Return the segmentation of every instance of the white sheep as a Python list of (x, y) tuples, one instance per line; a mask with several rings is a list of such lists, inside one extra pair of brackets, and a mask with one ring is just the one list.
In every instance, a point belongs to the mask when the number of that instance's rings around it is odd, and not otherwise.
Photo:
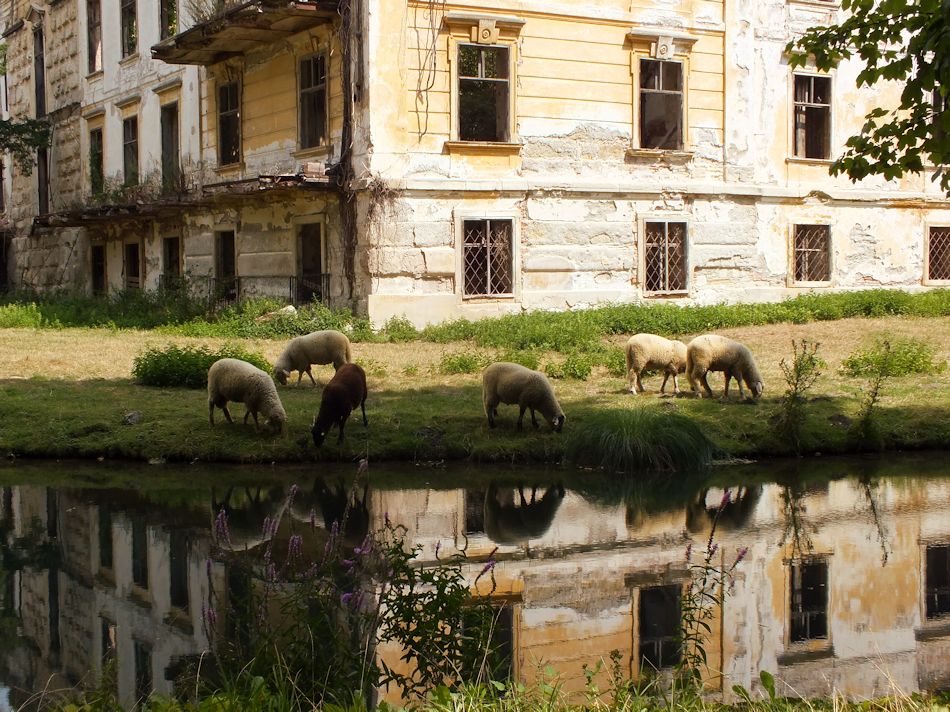
[(483, 372), (483, 404), (491, 428), (495, 428), (495, 419), (499, 403), (520, 405), (518, 429), (522, 429), (524, 413), (530, 408), (532, 421), (535, 428), (539, 427), (535, 412), (539, 410), (556, 432), (561, 432), (565, 420), (565, 416), (554, 394), (552, 386), (544, 374), (513, 363), (500, 362), (489, 365)]
[(685, 371), (686, 365), (687, 347), (682, 341), (670, 340), (657, 335), (646, 333), (639, 333), (629, 338), (625, 350), (629, 392), (633, 394), (644, 391), (641, 379), (642, 373), (647, 370), (661, 370), (665, 375), (660, 391), (665, 393), (665, 387), (671, 375), (673, 379), (673, 392), (679, 394), (677, 374)]
[(280, 384), (285, 385), (290, 374), (294, 370), (298, 371), (298, 387), (305, 372), (316, 387), (316, 382), (311, 371), (311, 364), (322, 365), (332, 363), (336, 370), (343, 364), (353, 362), (350, 342), (346, 335), (336, 330), (325, 330), (311, 333), (293, 338), (284, 349), (274, 364), (274, 377)]
[(723, 371), (725, 376), (724, 397), (728, 398), (730, 378), (735, 378), (739, 386), (740, 397), (744, 397), (743, 382), (748, 386), (754, 398), (758, 398), (763, 390), (763, 381), (750, 350), (743, 344), (722, 336), (711, 334), (696, 337), (687, 345), (687, 362), (686, 371), (692, 390), (698, 392), (697, 380), (701, 383), (708, 397), (712, 397), (712, 392), (707, 380), (707, 372), (712, 371)]
[(265, 417), (267, 426), (272, 430), (283, 431), (287, 418), (271, 376), (264, 371), (245, 361), (232, 358), (223, 358), (213, 363), (208, 372), (208, 404), (210, 425), (214, 425), (214, 406), (222, 409), (228, 422), (234, 423), (227, 407), (229, 401), (244, 403), (247, 409), (244, 418), (245, 425), (250, 414), (254, 417), (255, 429), (259, 429), (257, 414), (260, 413)]

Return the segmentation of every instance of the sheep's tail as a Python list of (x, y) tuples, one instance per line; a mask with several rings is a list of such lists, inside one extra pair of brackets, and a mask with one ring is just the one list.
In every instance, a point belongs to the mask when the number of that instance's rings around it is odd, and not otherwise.
[(628, 374), (633, 366), (633, 357), (632, 350), (628, 343), (625, 347), (625, 356), (626, 370)]
[(692, 391), (697, 391), (697, 389), (693, 373), (694, 359), (693, 350), (688, 348), (687, 347), (686, 366), (686, 374)]
[(353, 363), (353, 360), (351, 344), (349, 340), (347, 340), (345, 350), (345, 363)]

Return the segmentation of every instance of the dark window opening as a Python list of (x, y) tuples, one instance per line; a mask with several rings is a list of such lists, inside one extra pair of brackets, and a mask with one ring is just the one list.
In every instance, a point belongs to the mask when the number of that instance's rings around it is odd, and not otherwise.
[(928, 267), (927, 280), (950, 280), (950, 227), (930, 227), (927, 246), (928, 254)]
[(129, 289), (138, 289), (142, 287), (141, 278), (141, 254), (139, 242), (125, 243), (124, 250), (125, 287)]
[(462, 636), (478, 643), (474, 646), (474, 659), (463, 667), (463, 675), (468, 682), (483, 682), (487, 680), (502, 681), (511, 679), (513, 675), (514, 645), (514, 607), (508, 603), (497, 605), (481, 605), (464, 610), (462, 616)]
[(188, 559), (190, 543), (186, 532), (176, 530), (170, 533), (169, 550), (170, 572), (169, 571), (170, 601), (171, 605), (182, 610), (187, 611), (189, 607), (188, 566)]
[(218, 87), (218, 121), (219, 165), (226, 165), (239, 163), (241, 155), (241, 129), (240, 96), (239, 86), (237, 82), (232, 82)]
[(182, 176), (180, 166), (179, 126), (178, 103), (171, 103), (161, 107), (160, 117), (161, 131), (161, 155), (162, 177), (162, 189), (165, 193), (181, 191), (181, 182)]
[(464, 44), (459, 46), (458, 79), (459, 140), (468, 141), (506, 142), (510, 140), (509, 123), (509, 51), (507, 47), (499, 47)]
[(160, 7), (160, 38), (163, 39), (173, 36), (178, 33), (178, 15), (177, 0), (161, 0)]
[(87, 10), (87, 36), (88, 72), (91, 74), (102, 70), (102, 33), (101, 0), (87, 0), (86, 6)]
[(640, 98), (639, 115), (640, 148), (648, 149), (662, 149), (677, 150), (683, 148), (683, 66), (680, 62), (640, 59), (639, 66)]
[(509, 295), (513, 293), (513, 265), (512, 220), (465, 220), (463, 224), (463, 295), (468, 296), (486, 296)]
[(326, 84), (326, 55), (316, 55), (300, 61), (300, 92), (299, 96), (300, 112), (300, 147), (304, 149), (324, 145), (327, 139)]
[(795, 230), (794, 255), (795, 263), (795, 280), (801, 282), (821, 282), (830, 280), (830, 226), (824, 225), (796, 225)]
[(148, 551), (147, 530), (145, 522), (140, 519), (135, 519), (132, 523), (132, 579), (134, 584), (143, 589), (148, 589), (149, 585), (148, 566)]
[(126, 186), (137, 185), (139, 178), (137, 117), (132, 116), (123, 120), (123, 160), (124, 182)]
[(794, 155), (798, 157), (821, 159), (830, 159), (831, 123), (831, 78), (806, 75), (794, 75)]
[(657, 670), (674, 666), (681, 660), (680, 632), (682, 587), (678, 585), (668, 585), (641, 589), (639, 593), (639, 669), (647, 668)]
[[(2, 161), (0, 161), (0, 211), (5, 211), (5, 204), (4, 179), (5, 169), (4, 165)], [(0, 250), (0, 257), (5, 256), (5, 254)]]
[(323, 262), (323, 245), (321, 223), (309, 223), (300, 226), (299, 237), (300, 272), (298, 278), (298, 301), (302, 303), (325, 300), (327, 288)]
[(137, 21), (136, 0), (121, 0), (120, 11), (120, 33), (121, 55), (123, 58), (135, 54), (137, 50)]
[(936, 545), (926, 547), (925, 597), (926, 619), (934, 619), (950, 614), (950, 545)]
[(216, 298), (231, 302), (237, 299), (236, 261), (235, 234), (233, 230), (216, 233)]
[(33, 48), (34, 53), (33, 56), (34, 65), (33, 70), (35, 97), (35, 113), (36, 117), (41, 117), (47, 114), (46, 95), (45, 66), (45, 44), (42, 26), (34, 29), (33, 36), (34, 43)]
[(645, 272), (643, 285), (646, 292), (685, 292), (688, 288), (687, 237), (687, 224), (683, 222), (645, 222), (645, 257), (644, 266)]
[(38, 214), (48, 214), (50, 209), (49, 200), (49, 191), (48, 152), (46, 148), (40, 148), (37, 152), (37, 170), (38, 210)]
[(486, 492), (483, 490), (464, 490), (464, 521), (463, 525), (465, 534), (480, 534), (485, 533), (485, 515), (484, 515)]
[(100, 296), (106, 294), (106, 254), (104, 245), (92, 245), (91, 250), (92, 290), (93, 295)]
[(104, 163), (103, 128), (91, 129), (89, 136), (89, 143), (90, 183), (91, 191), (94, 196), (101, 195), (104, 189)]
[(99, 554), (99, 564), (101, 568), (109, 569), (113, 569), (113, 547), (112, 516), (111, 511), (108, 507), (100, 505), (98, 508), (98, 532)]
[(827, 610), (828, 566), (827, 561), (818, 559), (792, 561), (790, 565), (790, 642), (797, 642), (815, 639), (827, 638)]
[(181, 239), (177, 236), (163, 238), (163, 286), (166, 288), (173, 288), (178, 286), (181, 276)]
[(103, 664), (107, 663), (114, 658), (116, 650), (116, 628), (115, 624), (105, 618), (100, 618), (100, 629), (101, 651)]
[(137, 702), (141, 702), (147, 699), (150, 695), (152, 691), (152, 662), (151, 647), (145, 643), (135, 640), (134, 643), (134, 663), (135, 697)]

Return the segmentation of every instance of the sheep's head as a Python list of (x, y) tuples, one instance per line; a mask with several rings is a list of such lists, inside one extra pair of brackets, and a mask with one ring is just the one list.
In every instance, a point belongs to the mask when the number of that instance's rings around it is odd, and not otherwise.
[(563, 427), (566, 417), (564, 414), (559, 414), (552, 419), (551, 424), (554, 431), (559, 433), (562, 431)]
[(282, 434), (285, 432), (286, 416), (282, 414), (278, 414), (270, 417), (266, 421), (266, 425), (270, 432), (277, 434)]
[(289, 371), (283, 369), (275, 368), (273, 372), (273, 376), (278, 383), (282, 385), (286, 385), (289, 374)]
[(312, 424), (311, 432), (314, 444), (317, 447), (321, 447), (327, 434), (327, 428), (317, 425), (316, 421)]
[(758, 398), (761, 396), (764, 389), (764, 385), (762, 381), (755, 381), (755, 382), (748, 384), (754, 398)]

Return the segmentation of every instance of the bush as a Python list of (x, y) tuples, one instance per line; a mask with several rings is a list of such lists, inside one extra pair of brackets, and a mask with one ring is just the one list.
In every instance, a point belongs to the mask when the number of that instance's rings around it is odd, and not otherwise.
[(402, 316), (397, 316), (389, 319), (384, 326), (380, 334), (385, 337), (387, 341), (397, 343), (413, 341), (419, 339), (419, 332), (408, 319)]
[(441, 358), (439, 366), (439, 371), (444, 374), (469, 374), (479, 372), (485, 368), (491, 361), (486, 355), (480, 353), (460, 352), (459, 353), (445, 354)]
[(937, 373), (946, 369), (946, 362), (934, 363), (936, 351), (934, 346), (922, 340), (910, 337), (888, 337), (878, 336), (872, 345), (856, 351), (843, 362), (842, 371), (847, 375), (854, 377), (867, 377), (879, 374), (885, 377), (896, 377), (919, 373)]
[(610, 346), (601, 353), (599, 357), (599, 363), (605, 367), (612, 376), (626, 378), (627, 374), (626, 357), (624, 349), (616, 346)]
[(593, 364), (593, 357), (589, 354), (575, 352), (568, 355), (564, 361), (559, 363), (548, 363), (545, 367), (545, 372), (550, 378), (562, 379), (587, 380), (592, 372)]
[(215, 351), (199, 346), (170, 346), (163, 349), (150, 347), (134, 359), (132, 374), (134, 381), (143, 385), (165, 387), (181, 387), (198, 389), (207, 387), (207, 372), (211, 365), (219, 359), (228, 357), (244, 360), (269, 373), (272, 367), (260, 354), (247, 351), (242, 346), (228, 344)]
[(58, 322), (50, 322), (34, 302), (23, 304), (12, 304), (0, 305), (0, 328), (54, 328), (60, 326)]
[(540, 358), (538, 353), (533, 351), (519, 350), (513, 350), (502, 353), (498, 360), (504, 362), (509, 362), (518, 364), (533, 370), (538, 370), (540, 367)]

